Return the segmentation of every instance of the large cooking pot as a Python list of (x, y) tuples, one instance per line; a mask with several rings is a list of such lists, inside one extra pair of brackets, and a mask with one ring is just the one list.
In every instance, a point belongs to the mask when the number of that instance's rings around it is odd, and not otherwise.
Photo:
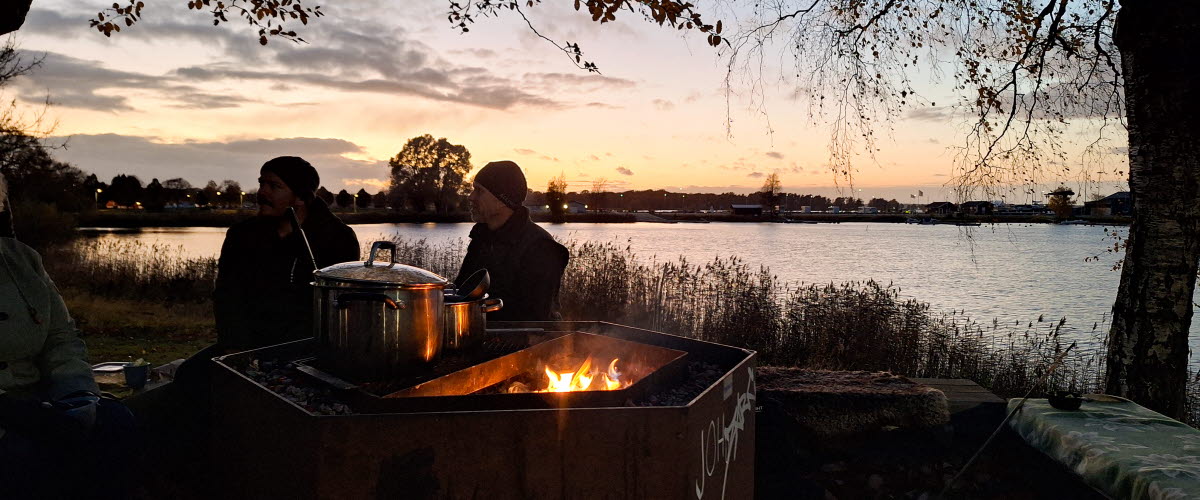
[(489, 298), (485, 296), (479, 300), (445, 303), (444, 333), (444, 348), (451, 350), (467, 350), (479, 346), (484, 338), (486, 327), (486, 313), (498, 311), (504, 306), (500, 298)]
[[(380, 240), (372, 245), (368, 259), (364, 262), (350, 262), (333, 265), (314, 272), (315, 325), (319, 359), (322, 365), (338, 376), (361, 382), (386, 380), (418, 371), (437, 359), (443, 348), (444, 336), (443, 292), (448, 282), (445, 278), (424, 269), (395, 263), (395, 244)], [(390, 249), (391, 261), (382, 265), (376, 262), (377, 251)]]

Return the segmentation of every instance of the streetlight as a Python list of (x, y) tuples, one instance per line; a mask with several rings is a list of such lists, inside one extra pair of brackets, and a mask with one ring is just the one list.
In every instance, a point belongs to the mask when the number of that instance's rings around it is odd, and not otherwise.
[(357, 200), (358, 196), (356, 193), (352, 195), (353, 197), (353, 212), (357, 214)]
[(217, 201), (219, 201), (222, 194), (222, 192), (220, 191), (216, 191)]
[(239, 197), (239, 209), (244, 208), (243, 200), (244, 196), (248, 193), (241, 191)]
[(95, 189), (95, 200), (97, 207), (98, 209), (99, 207), (98, 195), (104, 191), (100, 188)]

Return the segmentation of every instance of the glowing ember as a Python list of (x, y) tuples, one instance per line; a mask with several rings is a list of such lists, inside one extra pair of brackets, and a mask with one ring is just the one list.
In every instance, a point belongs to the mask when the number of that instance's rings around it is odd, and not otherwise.
[(573, 370), (557, 372), (546, 366), (545, 371), (547, 378), (547, 384), (545, 388), (536, 392), (561, 392), (607, 390), (617, 390), (630, 386), (631, 382), (621, 379), (621, 374), (617, 367), (618, 359), (614, 359), (609, 363), (607, 371), (596, 372), (592, 358), (588, 356), (579, 367)]

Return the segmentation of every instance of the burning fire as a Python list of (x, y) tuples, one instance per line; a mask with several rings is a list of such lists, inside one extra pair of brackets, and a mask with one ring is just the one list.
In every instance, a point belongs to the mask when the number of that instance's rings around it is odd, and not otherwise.
[(593, 365), (593, 359), (589, 356), (577, 369), (569, 371), (556, 372), (548, 366), (544, 369), (548, 380), (546, 388), (537, 392), (564, 392), (598, 390), (616, 390), (630, 386), (631, 382), (621, 379), (621, 375), (616, 366), (619, 359), (614, 359), (609, 363), (607, 371), (598, 372)]

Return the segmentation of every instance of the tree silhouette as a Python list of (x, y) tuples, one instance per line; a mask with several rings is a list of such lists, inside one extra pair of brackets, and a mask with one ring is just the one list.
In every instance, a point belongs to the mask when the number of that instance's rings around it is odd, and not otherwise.
[(764, 182), (760, 192), (761, 200), (761, 204), (766, 207), (768, 211), (775, 211), (780, 204), (782, 189), (782, 184), (777, 173), (771, 173)]
[(144, 195), (144, 188), (142, 182), (136, 176), (120, 174), (113, 178), (107, 191), (109, 198), (121, 206), (132, 207), (137, 203), (141, 201)]
[(444, 213), (457, 207), (464, 192), (466, 175), (471, 169), (471, 155), (465, 146), (452, 144), (446, 138), (434, 139), (429, 133), (409, 140), (398, 154), (388, 161), (391, 172), (391, 197), (394, 209), (410, 205), (417, 211), (424, 211), (431, 203), (438, 213)]
[(556, 219), (561, 220), (567, 209), (567, 182), (564, 174), (560, 173), (559, 176), (553, 177), (549, 180), (545, 198), (551, 213)]
[(327, 190), (324, 186), (320, 186), (316, 192), (315, 196), (320, 199), (324, 201), (328, 205), (333, 206), (335, 199), (334, 194)]
[(343, 208), (352, 208), (354, 201), (354, 197), (347, 190), (343, 189), (337, 193), (335, 200), (338, 207)]
[(354, 200), (358, 208), (366, 208), (370, 207), (372, 200), (372, 196), (363, 188), (358, 191)]

